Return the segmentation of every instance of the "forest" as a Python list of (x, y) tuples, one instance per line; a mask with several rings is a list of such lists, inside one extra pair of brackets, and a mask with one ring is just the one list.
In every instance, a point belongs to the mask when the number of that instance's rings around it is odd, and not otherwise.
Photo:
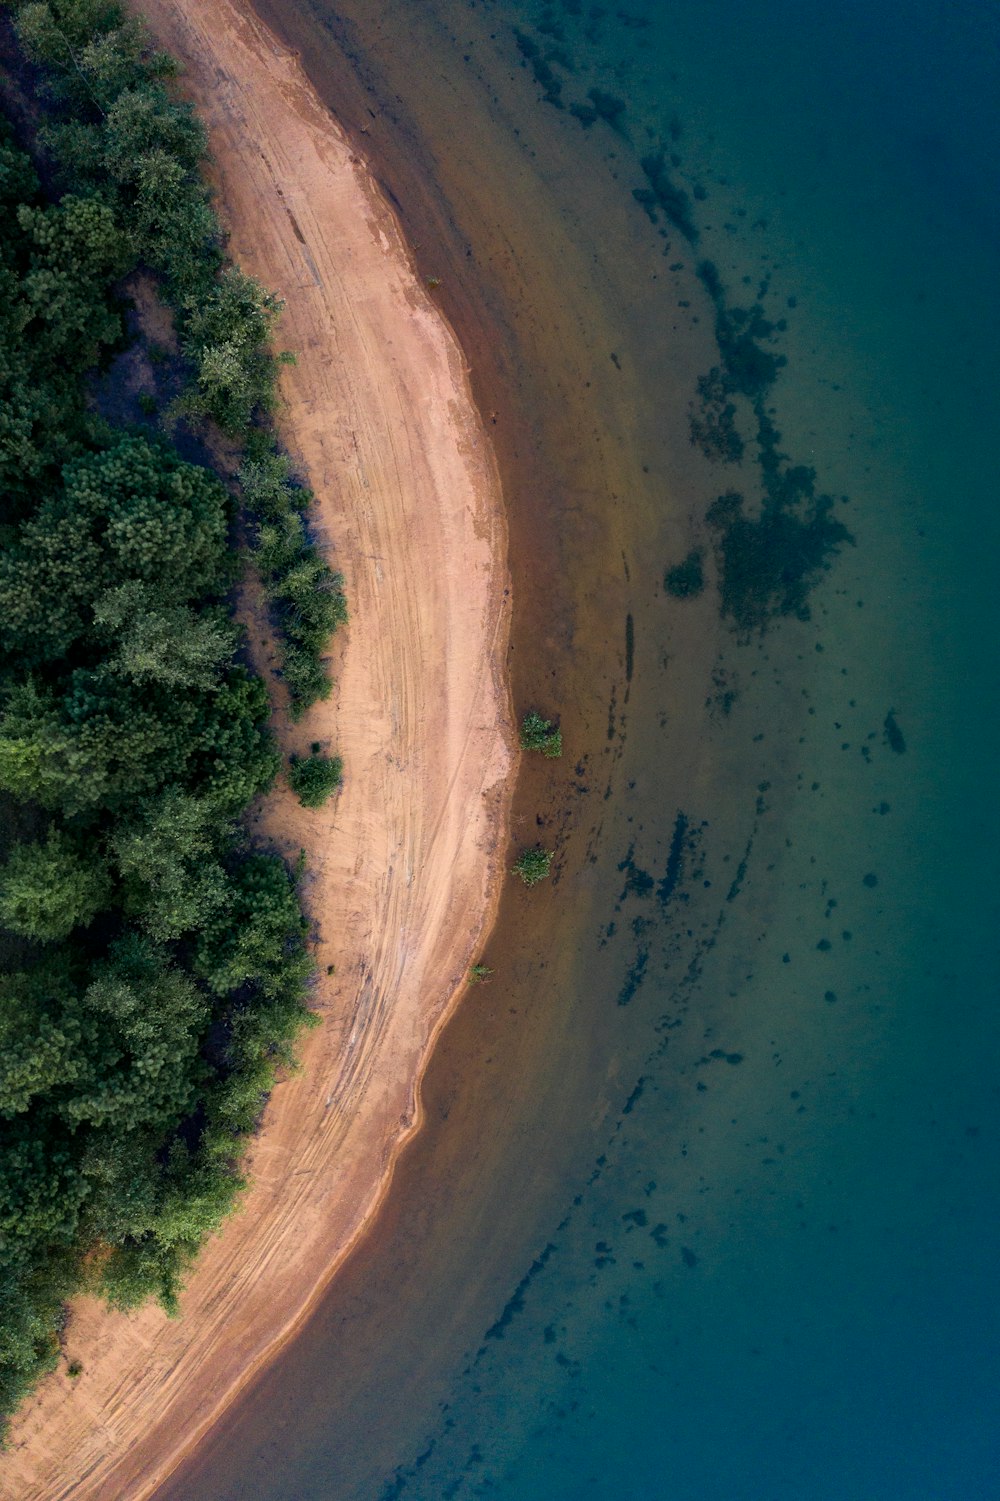
[[(42, 0), (0, 12), (3, 45), (16, 64), (0, 134), (0, 1147), (0, 1414), (9, 1414), (42, 1373), (59, 1363), (67, 1300), (83, 1288), (126, 1310), (153, 1296), (173, 1311), (186, 1269), (241, 1192), (241, 1154), (309, 1010), (311, 959), (293, 871), (250, 843), (241, 816), (280, 774), (264, 684), (248, 667), (232, 601), (244, 568), (255, 567), (267, 593), (293, 715), (330, 691), (322, 653), (346, 611), (341, 585), (308, 537), (309, 493), (297, 484), (271, 428), (278, 364), (270, 343), (281, 303), (228, 262), (203, 175), (205, 140), (197, 119), (176, 92), (174, 62), (151, 45), (142, 24), (105, 0)], [(141, 419), (112, 418), (99, 398), (102, 379), (137, 336), (129, 292), (137, 275), (151, 277), (176, 331), (175, 388), (165, 413), (148, 400)], [(192, 461), (193, 452), (229, 454), (232, 474)]]

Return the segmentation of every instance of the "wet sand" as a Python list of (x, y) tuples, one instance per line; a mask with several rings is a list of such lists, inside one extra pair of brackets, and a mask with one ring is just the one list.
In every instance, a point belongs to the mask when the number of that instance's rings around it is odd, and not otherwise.
[(186, 64), (186, 84), (208, 127), (220, 207), (236, 261), (286, 298), (279, 336), (299, 357), (282, 378), (281, 431), (317, 498), (313, 523), (346, 581), (352, 624), (335, 652), (336, 696), (292, 727), (278, 715), (276, 726), (285, 751), (305, 751), (317, 739), (344, 756), (346, 785), (328, 808), (310, 812), (281, 790), (261, 808), (256, 830), (290, 856), (307, 851), (306, 904), (318, 932), (320, 1026), (301, 1045), (302, 1070), (277, 1088), (250, 1157), (252, 1185), (238, 1214), (205, 1250), (172, 1322), (153, 1307), (126, 1318), (85, 1300), (74, 1310), (65, 1345), (84, 1373), (50, 1378), (18, 1419), (0, 1473), (5, 1497), (140, 1497), (149, 1494), (297, 1324), (366, 1224), (386, 1191), (399, 1150), (420, 1121), (417, 1081), (495, 912), (504, 858), (515, 752), (504, 664), (509, 623), (506, 533), (497, 469), (457, 342), (415, 271), (390, 207), (286, 48), (237, 0), (155, 0), (143, 7), (158, 38)]

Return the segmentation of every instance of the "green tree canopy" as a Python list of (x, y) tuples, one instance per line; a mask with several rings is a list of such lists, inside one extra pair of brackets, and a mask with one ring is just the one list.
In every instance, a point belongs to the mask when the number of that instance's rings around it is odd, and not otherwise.
[(16, 845), (0, 874), (0, 924), (23, 936), (49, 941), (65, 938), (75, 927), (88, 925), (110, 897), (111, 883), (107, 869), (99, 854), (84, 852), (80, 842), (51, 824), (44, 840)]

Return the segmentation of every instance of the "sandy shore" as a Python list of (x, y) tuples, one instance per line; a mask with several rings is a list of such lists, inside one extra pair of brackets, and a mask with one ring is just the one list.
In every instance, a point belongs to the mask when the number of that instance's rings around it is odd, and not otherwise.
[(140, 1498), (151, 1492), (302, 1318), (385, 1194), (398, 1150), (418, 1122), (417, 1080), (498, 901), (513, 761), (509, 695), (502, 673), (509, 623), (505, 525), (496, 468), (454, 336), (416, 276), (389, 207), (291, 55), (238, 0), (147, 0), (143, 7), (160, 41), (185, 61), (188, 86), (209, 128), (221, 209), (236, 260), (287, 299), (280, 338), (299, 358), (283, 377), (283, 435), (316, 493), (318, 529), (346, 580), (352, 623), (337, 651), (335, 703), (318, 707), (298, 726), (277, 725), (287, 750), (323, 740), (345, 757), (346, 785), (333, 806), (310, 814), (284, 792), (267, 801), (257, 827), (289, 853), (308, 850), (307, 904), (318, 928), (320, 1026), (302, 1043), (302, 1072), (277, 1087), (251, 1158), (253, 1185), (240, 1211), (206, 1249), (172, 1322), (154, 1308), (125, 1318), (84, 1300), (74, 1311), (66, 1352), (84, 1366), (77, 1381), (54, 1375), (19, 1417), (0, 1469), (4, 1497)]

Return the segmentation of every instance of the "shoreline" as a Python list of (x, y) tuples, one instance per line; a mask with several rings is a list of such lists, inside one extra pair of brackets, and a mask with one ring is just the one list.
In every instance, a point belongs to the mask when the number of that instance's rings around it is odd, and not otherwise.
[(286, 47), (238, 0), (152, 0), (141, 7), (155, 36), (184, 63), (184, 86), (207, 126), (220, 208), (236, 262), (286, 299), (279, 337), (297, 352), (297, 365), (282, 375), (281, 435), (316, 495), (313, 524), (346, 581), (352, 623), (335, 650), (336, 696), (277, 732), (285, 753), (324, 740), (345, 759), (346, 786), (326, 809), (304, 810), (282, 786), (259, 813), (254, 830), (289, 856), (310, 852), (303, 895), (319, 934), (317, 1006), (323, 1024), (300, 1043), (301, 1071), (277, 1086), (247, 1160), (251, 1185), (240, 1208), (199, 1257), (174, 1322), (152, 1307), (126, 1317), (87, 1299), (74, 1308), (65, 1350), (85, 1368), (74, 1382), (62, 1370), (45, 1381), (14, 1422), (2, 1469), (6, 1494), (29, 1497), (148, 1496), (176, 1468), (246, 1384), (296, 1332), (345, 1258), (364, 1235), (388, 1191), (399, 1155), (422, 1121), (420, 1082), (437, 1038), (467, 985), (467, 970), (497, 916), (516, 761), (509, 685), (503, 672), (510, 621), (506, 523), (496, 465), (454, 332), (421, 283), (395, 216), (369, 171)]

